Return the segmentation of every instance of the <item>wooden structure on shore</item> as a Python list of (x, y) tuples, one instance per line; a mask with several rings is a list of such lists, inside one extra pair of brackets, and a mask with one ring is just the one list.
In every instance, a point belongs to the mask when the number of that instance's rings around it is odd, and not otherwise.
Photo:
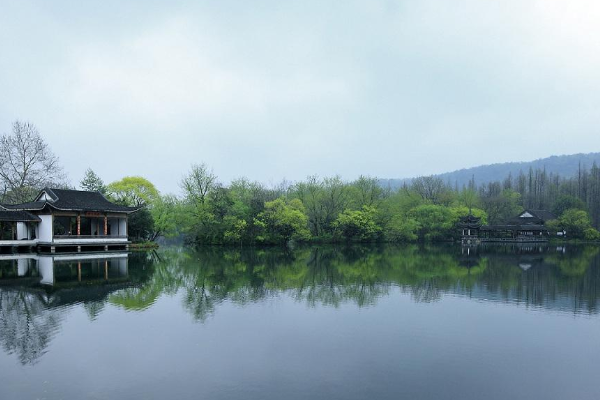
[(550, 236), (550, 234), (546, 226), (547, 221), (557, 218), (553, 214), (545, 210), (525, 210), (517, 216), (507, 221), (503, 224), (493, 225), (481, 225), (480, 220), (470, 214), (466, 217), (462, 218), (458, 225), (461, 230), (461, 242), (464, 244), (474, 244), (482, 242), (547, 242)]
[(138, 209), (112, 203), (98, 192), (46, 188), (40, 192), (33, 202), (10, 205), (0, 205), (0, 251), (5, 252), (28, 252), (33, 251), (53, 253), (58, 251), (69, 252), (123, 250), (127, 250), (130, 243), (128, 239), (128, 216)]

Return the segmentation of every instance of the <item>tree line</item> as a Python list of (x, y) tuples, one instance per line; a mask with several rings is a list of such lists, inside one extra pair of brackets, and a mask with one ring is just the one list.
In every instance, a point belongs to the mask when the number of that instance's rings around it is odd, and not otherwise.
[[(160, 237), (183, 237), (188, 243), (243, 245), (287, 243), (291, 241), (304, 242), (403, 242), (452, 240), (458, 237), (457, 225), (462, 217), (471, 214), (481, 218), (482, 223), (499, 224), (527, 209), (545, 209), (554, 212), (557, 219), (548, 223), (552, 230), (566, 230), (570, 237), (591, 240), (600, 239), (597, 229), (600, 223), (600, 169), (595, 163), (589, 170), (582, 165), (576, 177), (565, 177), (531, 169), (514, 177), (510, 174), (502, 181), (477, 186), (475, 179), (462, 187), (434, 176), (417, 177), (397, 190), (383, 187), (376, 177), (362, 176), (352, 181), (344, 181), (338, 176), (321, 178), (314, 175), (296, 183), (284, 182), (270, 187), (241, 177), (225, 186), (207, 164), (194, 164), (182, 177), (180, 183), (181, 195), (163, 195), (145, 178), (132, 175), (106, 185), (93, 170), (88, 169), (79, 185), (80, 189), (99, 191), (115, 202), (141, 208), (130, 217), (129, 233), (136, 240), (155, 240)], [(58, 162), (33, 125), (16, 121), (11, 135), (3, 135), (0, 141), (0, 184), (3, 190), (0, 202), (29, 202), (36, 192), (44, 186), (70, 187)]]

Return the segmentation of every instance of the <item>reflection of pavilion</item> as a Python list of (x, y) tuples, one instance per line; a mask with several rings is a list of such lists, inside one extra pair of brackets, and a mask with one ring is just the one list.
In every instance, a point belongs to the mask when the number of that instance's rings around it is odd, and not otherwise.
[(543, 243), (482, 243), (476, 246), (461, 246), (461, 253), (459, 257), (459, 264), (466, 267), (477, 265), (481, 258), (487, 256), (492, 257), (497, 261), (501, 260), (507, 264), (515, 265), (525, 271), (533, 267), (543, 264), (546, 255), (564, 252), (563, 248), (555, 248)]
[(33, 255), (29, 254), (17, 255), (0, 255), (0, 284), (23, 284), (29, 286), (38, 284), (56, 287), (75, 284), (98, 282), (96, 283), (125, 281), (128, 277), (128, 253), (103, 253), (102, 254), (48, 255)]
[(0, 346), (8, 352), (15, 352), (22, 364), (33, 364), (45, 353), (51, 340), (60, 329), (61, 322), (70, 305), (81, 304), (92, 320), (101, 312), (109, 295), (114, 292), (130, 285), (127, 253), (98, 253), (92, 254), (34, 255), (30, 254), (12, 255), (0, 255), (0, 334)]

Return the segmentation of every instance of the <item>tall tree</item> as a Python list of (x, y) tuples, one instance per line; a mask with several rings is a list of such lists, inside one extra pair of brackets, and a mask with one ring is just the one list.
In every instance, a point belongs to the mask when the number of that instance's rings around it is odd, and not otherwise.
[(433, 176), (422, 176), (414, 179), (411, 184), (411, 189), (422, 197), (422, 199), (433, 204), (440, 204), (442, 199), (443, 195), (448, 189), (441, 178)]
[(0, 136), (0, 186), (3, 201), (14, 203), (30, 201), (37, 191), (46, 186), (64, 186), (65, 176), (59, 162), (58, 157), (54, 155), (34, 125), (28, 122), (14, 121), (12, 128), (12, 134)]
[(206, 164), (202, 163), (203, 164), (196, 164), (192, 165), (190, 172), (182, 179), (181, 186), (187, 198), (192, 202), (204, 204), (206, 200), (206, 197), (211, 190), (214, 189), (217, 183), (217, 177), (213, 172)]
[(102, 179), (90, 168), (85, 171), (84, 178), (80, 181), (80, 186), (82, 190), (91, 191), (97, 191), (103, 194), (106, 194), (107, 189)]

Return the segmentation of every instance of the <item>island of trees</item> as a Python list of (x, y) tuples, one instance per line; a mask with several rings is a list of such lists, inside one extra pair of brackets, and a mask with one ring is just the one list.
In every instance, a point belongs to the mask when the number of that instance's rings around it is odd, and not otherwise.
[[(385, 188), (376, 177), (362, 176), (352, 181), (344, 181), (338, 176), (321, 178), (313, 175), (302, 181), (268, 186), (242, 177), (224, 185), (206, 164), (194, 164), (181, 177), (181, 195), (161, 194), (151, 182), (141, 176), (128, 176), (107, 185), (93, 170), (88, 169), (79, 185), (80, 190), (99, 190), (114, 202), (142, 208), (130, 218), (130, 236), (139, 241), (153, 241), (160, 237), (182, 237), (189, 243), (243, 245), (266, 244), (282, 244), (290, 242), (404, 242), (453, 240), (458, 233), (456, 226), (460, 219), (470, 213), (481, 218), (483, 223), (497, 224), (515, 216), (525, 209), (545, 209), (553, 212), (558, 218), (548, 224), (552, 231), (566, 230), (573, 239), (600, 240), (600, 168), (594, 163), (591, 167), (582, 166), (575, 177), (564, 177), (541, 169), (522, 171), (516, 176), (509, 175), (502, 181), (478, 185), (474, 179), (462, 187), (434, 176), (419, 177), (397, 189)], [(32, 124), (17, 121), (13, 125), (12, 133), (3, 135), (0, 140), (0, 203), (29, 201), (43, 186), (72, 187), (66, 179), (58, 160)]]

